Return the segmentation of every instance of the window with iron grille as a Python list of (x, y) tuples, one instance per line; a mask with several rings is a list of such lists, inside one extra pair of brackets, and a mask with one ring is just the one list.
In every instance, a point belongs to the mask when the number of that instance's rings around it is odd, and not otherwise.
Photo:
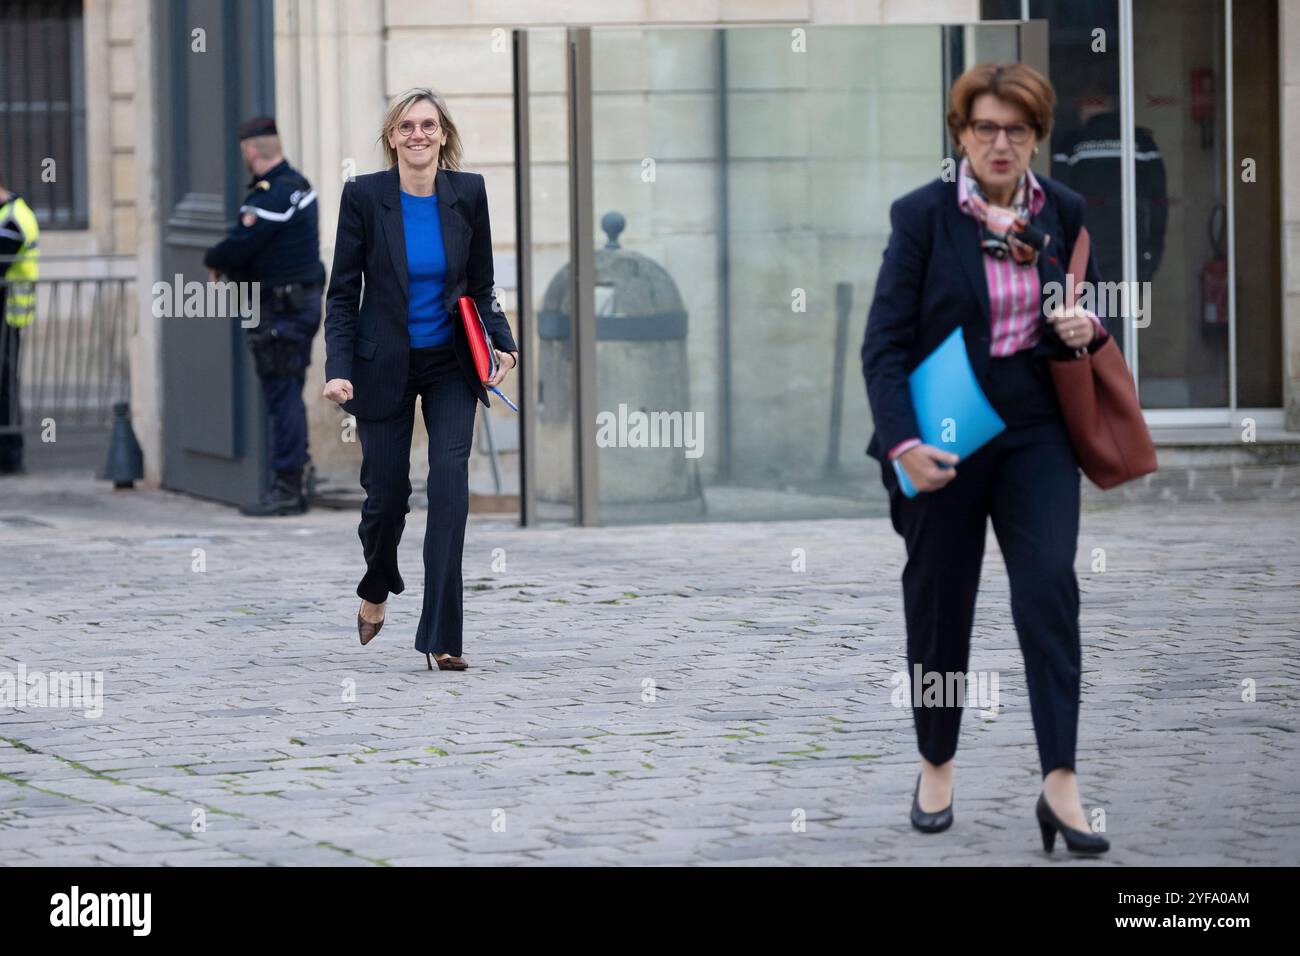
[(82, 0), (0, 0), (0, 183), (23, 196), (35, 214), (42, 229), (75, 229), (88, 227), (86, 176), (85, 101)]

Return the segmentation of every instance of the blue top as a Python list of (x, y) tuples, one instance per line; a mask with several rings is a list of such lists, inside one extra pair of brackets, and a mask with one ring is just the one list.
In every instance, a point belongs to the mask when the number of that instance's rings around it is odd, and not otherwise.
[(402, 191), (400, 195), (403, 219), (409, 280), (408, 330), (411, 348), (426, 348), (446, 343), (453, 336), (451, 319), (442, 302), (447, 267), (436, 194), (425, 197), (412, 195)]

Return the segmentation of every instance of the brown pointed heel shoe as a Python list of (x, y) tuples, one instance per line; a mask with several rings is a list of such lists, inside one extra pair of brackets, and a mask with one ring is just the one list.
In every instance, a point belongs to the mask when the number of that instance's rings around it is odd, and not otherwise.
[(431, 653), (426, 653), (426, 661), (429, 670), (433, 670), (435, 662), (439, 670), (453, 670), (460, 671), (468, 669), (468, 663), (461, 657), (453, 656), (441, 659), (435, 659)]
[(376, 636), (384, 623), (383, 619), (376, 623), (366, 621), (358, 611), (357, 620), (357, 626), (361, 645), (366, 645)]

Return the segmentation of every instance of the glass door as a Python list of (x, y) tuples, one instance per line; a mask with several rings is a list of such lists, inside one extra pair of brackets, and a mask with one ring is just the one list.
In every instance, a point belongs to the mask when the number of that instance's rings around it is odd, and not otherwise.
[[(1050, 40), (1051, 79), (1058, 95), (1051, 175), (1085, 195), (1096, 260), (1106, 282), (1136, 281), (1137, 298), (1127, 321), (1114, 328), (1129, 359), (1152, 424), (1235, 424), (1246, 410), (1257, 418), (1281, 417), (1282, 390), (1280, 172), (1277, 0), (1029, 0), (982, 0), (981, 13), (987, 19), (1026, 15), (1047, 21)], [(1131, 93), (1133, 177), (1126, 179), (1119, 113)], [(1132, 80), (1127, 89), (1122, 83), (1125, 18), (1131, 25)], [(1132, 206), (1131, 221), (1125, 217), (1125, 191)]]
[(1223, 409), (1230, 405), (1227, 198), (1224, 27), (1224, 0), (1146, 0), (1133, 6), (1136, 231), (1137, 281), (1150, 284), (1149, 308), (1136, 322), (1140, 397), (1146, 409)]
[(948, 83), (964, 62), (1021, 55), (1020, 26), (1010, 23), (958, 27), (924, 26), (599, 27), (527, 33), (529, 90), (516, 99), (531, 137), (517, 176), (531, 191), (522, 201), (531, 222), (520, 253), (532, 304), (520, 308), (537, 375), (532, 424), (525, 420), (525, 441), (537, 457), (529, 486), (540, 518), (598, 524), (884, 515), (888, 506), (873, 463), (863, 453), (873, 430), (858, 358), (894, 199), (943, 174), (948, 155), (944, 121)]
[(959, 44), (940, 26), (669, 28), (603, 28), (591, 30), (593, 227), (596, 247), (596, 414), (608, 427), (597, 435), (600, 523), (854, 517), (888, 510), (875, 463), (863, 454), (872, 430), (859, 356), (893, 200), (942, 174), (946, 148), (944, 114), (952, 47), (965, 58), (1016, 55), (1017, 26), (991, 24), (964, 28)]

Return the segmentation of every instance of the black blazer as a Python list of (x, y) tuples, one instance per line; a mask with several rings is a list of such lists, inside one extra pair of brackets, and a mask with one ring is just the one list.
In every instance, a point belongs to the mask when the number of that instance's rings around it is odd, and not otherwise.
[[(875, 429), (866, 453), (882, 462), (895, 445), (919, 434), (908, 387), (908, 374), (959, 325), (978, 382), (987, 391), (991, 332), (990, 306), (978, 222), (957, 207), (957, 183), (937, 179), (892, 203), (890, 214), (892, 231), (878, 276), (861, 352), (864, 377)], [(1038, 270), (1046, 298), (1046, 284), (1054, 280), (1063, 289), (1070, 250), (1083, 222), (1085, 202), (1081, 195), (1046, 177), (1037, 177), (1045, 192), (1045, 204), (1031, 223), (1051, 236), (1051, 241), (1038, 258)], [(1049, 323), (1043, 322), (1044, 333), (1034, 353), (1045, 356), (1071, 353)], [(1101, 282), (1094, 255), (1089, 256), (1086, 279), (1093, 283)], [(1105, 324), (1103, 310), (1094, 309)]]
[[(346, 183), (342, 192), (334, 256), (326, 302), (326, 380), (345, 378), (353, 384), (354, 397), (340, 407), (361, 418), (386, 418), (396, 413), (405, 387), (410, 350), (407, 320), (409, 281), (398, 169), (395, 165), (385, 171), (359, 176)], [(477, 375), (457, 307), (459, 296), (472, 295), (497, 350), (514, 352), (518, 350), (504, 313), (496, 308), (491, 238), (485, 184), (482, 174), (438, 168), (434, 179), (447, 267), (443, 302), (452, 317), (454, 347), (463, 373), (480, 401), (488, 407), (488, 394)]]

